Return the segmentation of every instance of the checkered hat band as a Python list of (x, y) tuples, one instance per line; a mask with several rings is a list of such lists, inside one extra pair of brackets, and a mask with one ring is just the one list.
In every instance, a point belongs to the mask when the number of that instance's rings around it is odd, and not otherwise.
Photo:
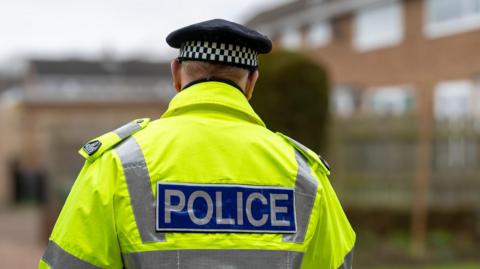
[(258, 53), (250, 48), (237, 45), (207, 41), (188, 41), (181, 45), (179, 57), (181, 59), (185, 59), (216, 62), (229, 64), (256, 68), (258, 65), (258, 61), (257, 57)]

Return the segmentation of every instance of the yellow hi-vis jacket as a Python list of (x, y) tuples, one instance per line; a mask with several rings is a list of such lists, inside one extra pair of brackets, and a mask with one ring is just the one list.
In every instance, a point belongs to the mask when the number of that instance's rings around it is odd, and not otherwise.
[(78, 177), (58, 218), (45, 253), (39, 263), (39, 268), (199, 268), (278, 269), (285, 268), (326, 269), (351, 268), (355, 235), (328, 179), (329, 171), (315, 153), (286, 136), (269, 131), (253, 110), (242, 92), (226, 83), (211, 81), (194, 84), (173, 97), (168, 109), (160, 119), (152, 122), (147, 119), (136, 120), (87, 143), (79, 152), (87, 160)]

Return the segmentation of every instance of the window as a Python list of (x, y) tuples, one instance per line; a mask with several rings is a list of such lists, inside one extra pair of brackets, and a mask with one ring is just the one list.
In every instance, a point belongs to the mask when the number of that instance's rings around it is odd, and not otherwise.
[(460, 80), (458, 81), (452, 81), (442, 82), (438, 84), (435, 90), (435, 101), (434, 105), (435, 117), (438, 120), (457, 120), (466, 118), (472, 115), (474, 108), (473, 100), (474, 94), (473, 82), (466, 80)]
[(331, 38), (331, 30), (330, 23), (327, 21), (323, 21), (312, 24), (308, 32), (307, 40), (310, 47), (321, 47), (326, 45), (330, 42)]
[(345, 85), (338, 85), (340, 86), (335, 86), (331, 96), (332, 107), (332, 112), (336, 115), (342, 117), (349, 117), (353, 115), (358, 109), (359, 105), (359, 99), (360, 89), (357, 89), (351, 86)]
[(391, 87), (387, 87), (373, 88), (369, 90), (369, 94), (367, 94), (367, 101), (368, 107), (370, 111), (376, 114), (383, 115), (389, 115), (400, 116), (412, 111), (414, 106), (414, 96), (413, 91), (410, 87), (404, 86), (393, 86)]
[(390, 1), (385, 4), (372, 6), (357, 12), (354, 23), (354, 47), (360, 51), (364, 51), (396, 45), (401, 42), (403, 38), (403, 10), (402, 3), (398, 1)]
[(298, 49), (301, 45), (301, 34), (299, 30), (295, 28), (291, 27), (293, 28), (287, 28), (284, 32), (281, 37), (281, 44), (284, 48), (289, 49), (293, 49), (291, 50)]
[(480, 28), (480, 0), (428, 0), (426, 8), (427, 12), (426, 16), (427, 20), (426, 31), (427, 36), (432, 37), (438, 37)]
[(473, 91), (471, 101), (472, 111), (472, 115), (475, 120), (475, 127), (479, 132), (480, 130), (480, 77), (477, 77), (473, 79)]

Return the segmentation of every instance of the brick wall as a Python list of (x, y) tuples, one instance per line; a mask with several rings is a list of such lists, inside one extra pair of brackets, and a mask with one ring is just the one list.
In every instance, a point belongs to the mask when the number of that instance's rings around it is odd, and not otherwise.
[(480, 54), (478, 50), (480, 46), (480, 30), (454, 34), (439, 38), (429, 38), (424, 34), (425, 18), (424, 6), (426, 1), (420, 0), (404, 0), (404, 37), (402, 42), (395, 46), (377, 49), (365, 52), (359, 52), (354, 49), (352, 39), (353, 35), (354, 19), (353, 14), (335, 18), (332, 22), (333, 37), (328, 46), (309, 51), (317, 60), (324, 63), (329, 70), (334, 84), (352, 84), (363, 88), (396, 85), (412, 85), (417, 95), (417, 111), (420, 112), (419, 103), (425, 105), (428, 111), (431, 107), (431, 97), (432, 91), (438, 82), (443, 80), (470, 79), (480, 75)]

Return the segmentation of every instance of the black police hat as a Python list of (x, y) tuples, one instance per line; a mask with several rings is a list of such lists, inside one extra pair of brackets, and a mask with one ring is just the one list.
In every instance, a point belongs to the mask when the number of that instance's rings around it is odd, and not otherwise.
[(177, 30), (169, 34), (166, 39), (167, 42), (171, 47), (180, 49), (179, 60), (195, 60), (219, 63), (243, 67), (249, 69), (256, 69), (258, 66), (257, 54), (270, 52), (272, 48), (272, 44), (270, 39), (254, 30), (248, 28), (242, 25), (222, 19), (215, 19), (191, 25)]

